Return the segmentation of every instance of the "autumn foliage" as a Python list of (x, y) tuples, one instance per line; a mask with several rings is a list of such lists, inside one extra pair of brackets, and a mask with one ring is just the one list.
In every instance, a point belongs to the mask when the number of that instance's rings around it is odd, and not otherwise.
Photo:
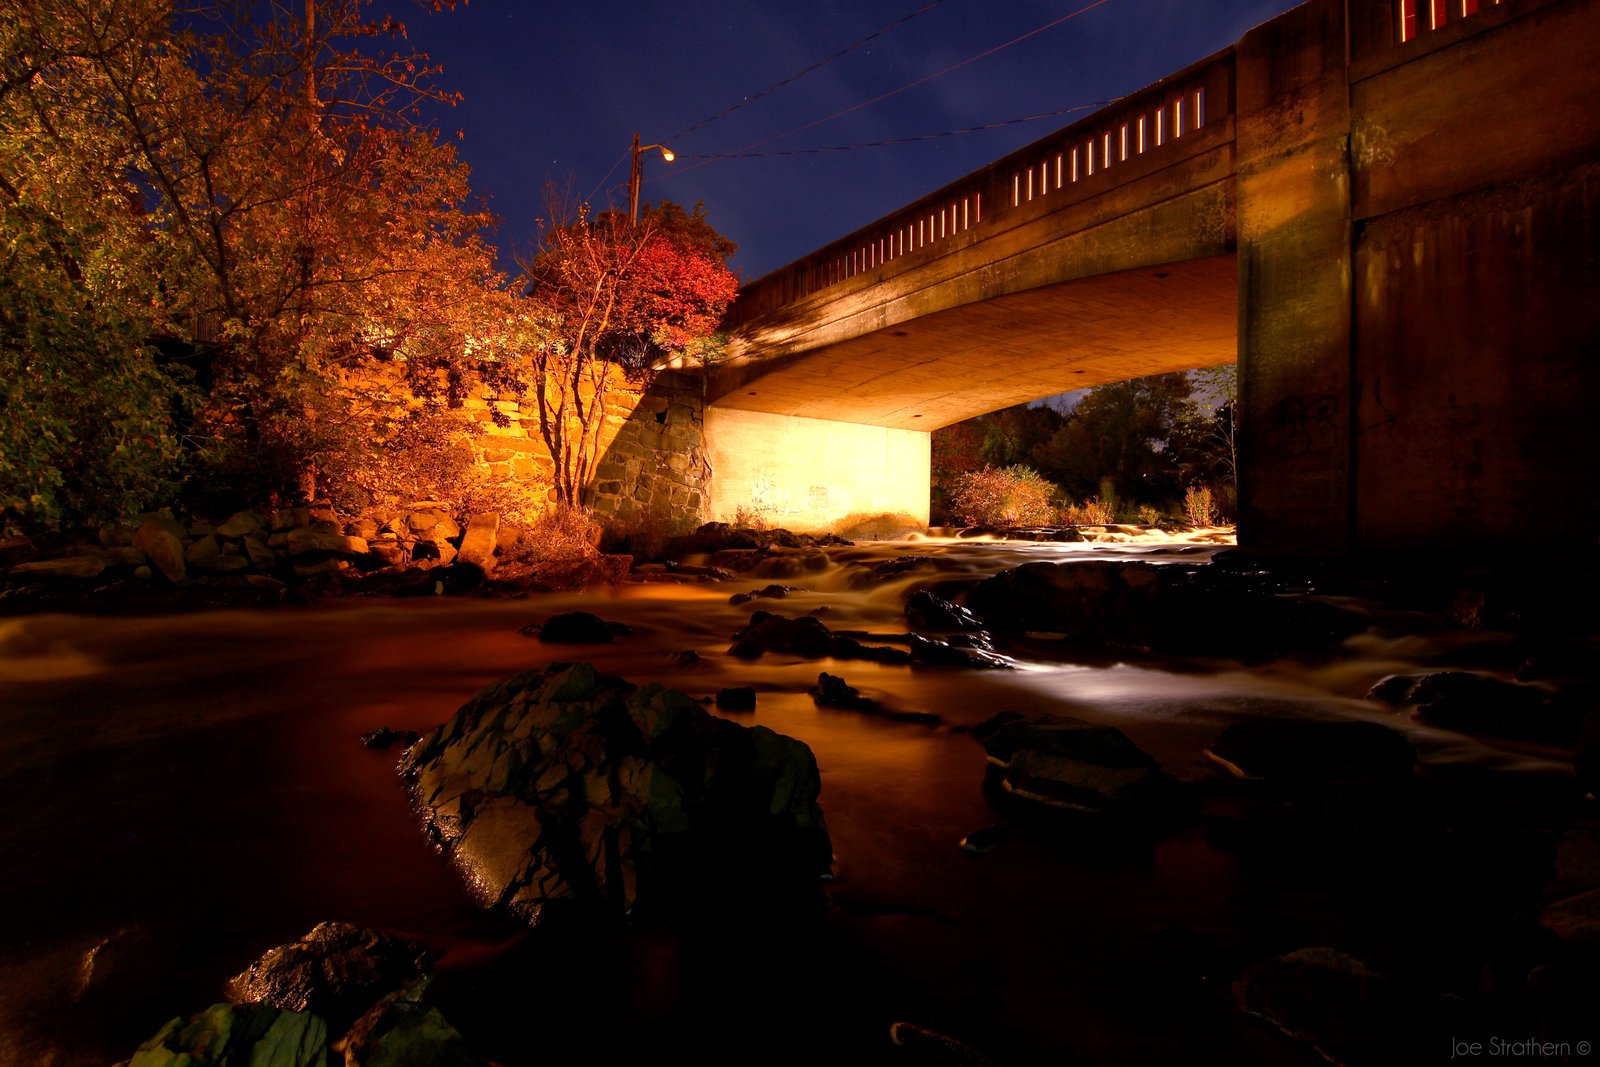
[(1051, 502), (1057, 488), (1029, 468), (1020, 465), (1003, 468), (988, 467), (960, 475), (956, 480), (949, 504), (952, 515), (961, 523), (971, 526), (1044, 526), (1056, 521), (1056, 512)]
[[(0, 524), (34, 526), (130, 510), (185, 475), (191, 484), (254, 496), (312, 490), (319, 472), (349, 466), (406, 429), (415, 404), (447, 407), (479, 380), (497, 380), (503, 365), (484, 357), (509, 301), (480, 232), (489, 218), (470, 206), (466, 171), (449, 143), (422, 121), (424, 106), (449, 103), (424, 55), (394, 48), (400, 27), (365, 17), (362, 0), (316, 0), (268, 7), (244, 0), (0, 0), (0, 208), (8, 241), (0, 267), (0, 400), (8, 411), (0, 441)], [(94, 500), (71, 489), (82, 477), (99, 478)]]
[(523, 259), (528, 305), (521, 318), (527, 325), (519, 369), (536, 406), (540, 433), (554, 461), (556, 493), (563, 504), (580, 504), (598, 459), (607, 410), (607, 384), (612, 374), (621, 372), (638, 382), (648, 378), (653, 368), (669, 357), (702, 354), (739, 286), (725, 260), (736, 248), (709, 225), (700, 207), (689, 213), (675, 204), (646, 205), (636, 224), (616, 212), (591, 213), (586, 204), (568, 208), (553, 191), (546, 197), (549, 216), (535, 253)]

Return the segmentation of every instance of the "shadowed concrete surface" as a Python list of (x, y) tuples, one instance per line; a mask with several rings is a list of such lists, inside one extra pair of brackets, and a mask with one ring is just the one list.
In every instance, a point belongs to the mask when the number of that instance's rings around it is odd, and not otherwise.
[[(1414, 553), (1525, 546), (1529, 514), (1565, 497), (1562, 528), (1539, 542), (1541, 551), (1590, 549), (1600, 534), (1600, 422), (1586, 414), (1600, 395), (1600, 238), (1594, 213), (1600, 174), (1600, 0), (1508, 0), (1402, 34), (1398, 0), (1313, 0), (1258, 28), (1231, 47), (745, 287), (729, 316), (730, 358), (708, 380), (707, 433), (719, 455), (710, 500), (717, 518), (763, 493), (818, 502), (866, 496), (874, 479), (895, 483), (898, 497), (926, 499), (909, 446), (889, 433), (846, 449), (819, 447), (830, 425), (852, 422), (915, 435), (1001, 406), (1110, 381), (1237, 360), (1241, 368), (1241, 540), (1273, 551)], [(771, 456), (715, 447), (718, 411), (738, 411), (745, 438), (811, 443), (780, 484)], [(842, 516), (831, 505), (811, 510), (813, 527)], [(784, 419), (819, 423), (784, 431)]]

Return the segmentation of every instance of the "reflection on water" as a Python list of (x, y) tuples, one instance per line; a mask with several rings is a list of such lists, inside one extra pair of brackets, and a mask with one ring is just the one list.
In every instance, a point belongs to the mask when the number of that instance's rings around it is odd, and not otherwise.
[[(544, 661), (582, 658), (637, 682), (659, 681), (705, 697), (728, 685), (754, 685), (759, 708), (740, 717), (804, 739), (817, 754), (837, 860), (831, 910), (816, 938), (712, 947), (644, 931), (565, 960), (584, 973), (585, 996), (562, 1010), (610, 1020), (618, 1053), (657, 1042), (708, 1056), (756, 1040), (744, 1063), (834, 1048), (838, 1062), (874, 1062), (890, 1020), (908, 1017), (1001, 1054), (1006, 1062), (1194, 1062), (1197, 1048), (1229, 1048), (1252, 1062), (1303, 1062), (1302, 1054), (1246, 1024), (1227, 1006), (1226, 983), (1259, 956), (1317, 943), (1370, 944), (1387, 922), (1345, 898), (1338, 878), (1309, 880), (1212, 848), (1198, 826), (1114, 850), (1027, 828), (981, 860), (954, 847), (963, 835), (998, 819), (981, 787), (984, 753), (961, 730), (1003, 709), (1070, 714), (1116, 724), (1182, 780), (1211, 781), (1202, 748), (1223, 725), (1252, 714), (1374, 718), (1407, 731), (1431, 773), (1492, 777), (1507, 792), (1569, 776), (1565, 762), (1417, 726), (1358, 699), (1382, 675), (1438, 660), (1438, 637), (1374, 632), (1351, 640), (1347, 657), (1319, 664), (1236, 665), (1072, 660), (1048, 642), (1032, 643), (1014, 671), (919, 669), (769, 655), (750, 663), (723, 656), (729, 637), (757, 608), (795, 615), (817, 610), (832, 629), (904, 633), (903, 600), (916, 587), (952, 588), (1021, 561), (1084, 558), (1200, 562), (1215, 544), (1048, 545), (929, 540), (834, 550), (824, 567), (779, 580), (804, 591), (732, 607), (728, 595), (769, 585), (769, 576), (709, 585), (644, 584), (516, 601), (343, 602), (311, 609), (120, 619), (43, 616), (0, 621), (0, 906), (0, 1062), (91, 1063), (124, 1056), (172, 1015), (200, 1009), (256, 955), (326, 919), (346, 919), (413, 935), (441, 953), (440, 982), (456, 1016), (503, 1062), (533, 1062), (560, 1037), (519, 1045), (514, 996), (554, 997), (514, 925), (474, 908), (458, 878), (425, 846), (393, 773), (394, 753), (367, 752), (356, 739), (377, 726), (429, 730), (482, 685)], [(577, 607), (629, 625), (634, 634), (608, 646), (555, 648), (519, 635), (522, 625)], [(894, 710), (936, 712), (943, 726), (908, 725), (815, 707), (804, 692), (827, 669)], [(857, 587), (869, 566), (917, 555), (915, 568), (866, 589)]]

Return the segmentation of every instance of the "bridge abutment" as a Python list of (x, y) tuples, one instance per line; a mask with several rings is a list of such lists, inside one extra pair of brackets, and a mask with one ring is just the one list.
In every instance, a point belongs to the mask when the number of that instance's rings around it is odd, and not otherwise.
[(713, 519), (731, 522), (741, 511), (797, 532), (826, 532), (847, 516), (906, 514), (925, 526), (929, 516), (930, 435), (926, 432), (713, 407), (705, 409), (705, 435), (713, 474), (709, 510)]

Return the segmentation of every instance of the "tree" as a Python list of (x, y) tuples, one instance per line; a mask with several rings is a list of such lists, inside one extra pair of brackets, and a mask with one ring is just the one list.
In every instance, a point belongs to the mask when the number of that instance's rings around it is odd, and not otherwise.
[(737, 290), (737, 280), (725, 263), (735, 246), (710, 227), (699, 204), (691, 213), (674, 204), (645, 205), (636, 226), (616, 211), (592, 215), (585, 204), (569, 210), (554, 190), (547, 192), (548, 219), (535, 252), (518, 263), (525, 273), (529, 305), (522, 317), (525, 333), (524, 367), (535, 398), (541, 435), (552, 457), (558, 502), (579, 505), (598, 460), (607, 407), (607, 387), (613, 373), (620, 370), (636, 381), (647, 380), (661, 359), (691, 351), (711, 337)]
[(102, 196), (96, 224), (114, 228), (134, 219), (151, 285), (121, 306), (138, 308), (156, 332), (179, 338), (196, 352), (204, 394), (190, 432), (205, 458), (257, 493), (314, 487), (318, 464), (368, 438), (397, 401), (385, 388), (397, 382), (425, 405), (458, 403), (470, 383), (503, 369), (473, 346), (505, 317), (490, 252), (478, 234), (489, 218), (467, 208), (466, 169), (438, 134), (421, 123), (423, 104), (455, 99), (432, 85), (435, 70), (417, 53), (384, 51), (379, 42), (399, 35), (398, 23), (364, 19), (361, 0), (306, 0), (303, 14), (249, 0), (59, 0), (43, 5), (3, 0), (21, 28), (7, 45), (2, 89), (54, 145), (39, 152), (9, 154), (4, 167), (34, 184), (72, 157), (69, 131), (86, 130), (108, 181), (120, 186), (121, 202)]
[(1108, 384), (1093, 388), (1068, 415), (1063, 425), (1035, 455), (1038, 466), (1060, 483), (1069, 496), (1108, 495), (1108, 487), (1120, 501), (1162, 503), (1181, 497), (1183, 488), (1179, 449), (1174, 448), (1174, 440), (1183, 440), (1198, 414), (1191, 397), (1191, 386), (1186, 374), (1176, 373)]
[(102, 123), (92, 75), (93, 50), (122, 46), (108, 27), (93, 34), (72, 31), (74, 7), (0, 0), (0, 533), (52, 528), (64, 522), (97, 521), (137, 509), (173, 488), (181, 455), (178, 420), (189, 398), (182, 375), (149, 342), (161, 323), (156, 246), (137, 209), (138, 198), (127, 177), (134, 153)]

